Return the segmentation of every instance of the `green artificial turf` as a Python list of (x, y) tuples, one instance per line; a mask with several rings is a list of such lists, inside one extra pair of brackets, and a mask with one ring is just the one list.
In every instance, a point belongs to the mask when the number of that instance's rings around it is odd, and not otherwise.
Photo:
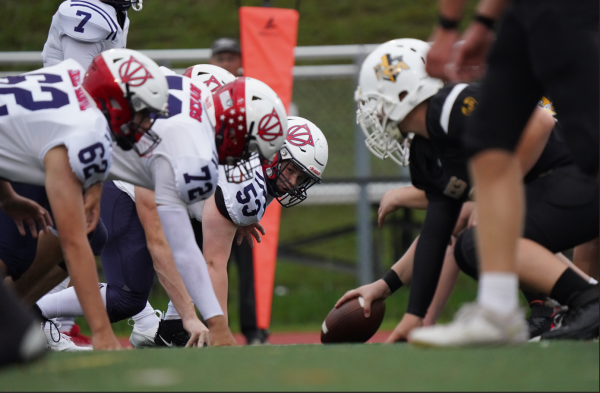
[(0, 371), (0, 390), (19, 391), (49, 390), (74, 391), (104, 390), (111, 391), (137, 391), (144, 390), (177, 391), (187, 390), (202, 391), (272, 391), (285, 390), (310, 391), (514, 391), (598, 391), (599, 375), (599, 348), (597, 342), (554, 342), (549, 343), (533, 343), (516, 348), (436, 349), (422, 349), (405, 344), (385, 345), (378, 344), (325, 346), (321, 345), (275, 346), (194, 349), (158, 349), (116, 352), (68, 353), (53, 353), (34, 365), (13, 367)]

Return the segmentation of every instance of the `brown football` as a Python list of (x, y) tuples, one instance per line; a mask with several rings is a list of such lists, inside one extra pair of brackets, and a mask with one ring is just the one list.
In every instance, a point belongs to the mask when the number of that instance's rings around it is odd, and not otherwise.
[(330, 311), (322, 325), (321, 336), (321, 342), (325, 344), (336, 343), (364, 343), (370, 339), (378, 330), (383, 320), (385, 312), (385, 302), (381, 299), (374, 301), (371, 306), (371, 313), (369, 318), (365, 318), (363, 307), (364, 301), (362, 297), (358, 297), (347, 301), (338, 308), (334, 308)]

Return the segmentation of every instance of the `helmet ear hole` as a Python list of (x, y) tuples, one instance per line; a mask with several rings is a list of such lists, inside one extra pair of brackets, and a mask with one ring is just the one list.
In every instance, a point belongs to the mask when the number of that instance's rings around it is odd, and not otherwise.
[(408, 91), (401, 91), (403, 92), (399, 93), (398, 97), (400, 102), (402, 102), (404, 98), (408, 95)]

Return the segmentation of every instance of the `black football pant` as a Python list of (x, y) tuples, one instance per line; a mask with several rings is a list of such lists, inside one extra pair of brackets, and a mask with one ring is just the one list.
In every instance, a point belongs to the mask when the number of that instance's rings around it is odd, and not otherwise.
[(526, 123), (541, 97), (545, 95), (553, 102), (559, 121), (562, 125), (565, 139), (576, 162), (585, 173), (596, 176), (598, 172), (599, 152), (599, 84), (599, 0), (514, 0), (504, 18), (495, 43), (489, 55), (487, 72), (482, 83), (482, 92), (478, 110), (474, 112), (466, 135), (465, 144), (470, 154), (474, 155), (483, 150), (497, 148), (514, 151)]
[[(599, 204), (600, 204), (598, 183), (592, 178), (582, 173), (576, 165), (569, 165), (555, 169), (549, 173), (538, 178), (527, 184), (525, 189), (526, 203), (526, 209), (524, 231), (523, 237), (531, 240), (541, 245), (554, 253), (564, 251), (599, 237), (599, 225), (598, 218), (600, 213)], [(474, 226), (461, 234), (456, 241), (455, 250), (455, 259), (462, 271), (474, 278), (478, 278), (478, 266)]]

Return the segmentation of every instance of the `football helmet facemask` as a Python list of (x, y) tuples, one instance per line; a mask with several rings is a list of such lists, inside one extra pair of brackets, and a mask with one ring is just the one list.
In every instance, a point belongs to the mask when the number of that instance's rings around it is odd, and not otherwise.
[(284, 142), (287, 134), (287, 119), (285, 110), (281, 101), (272, 89), (264, 83), (256, 79), (247, 77), (241, 77), (217, 89), (209, 99), (204, 101), (210, 113), (210, 107), (214, 104), (215, 125), (216, 133), (215, 138), (220, 164), (225, 166), (226, 177), (229, 182), (239, 183), (252, 178), (253, 170), (256, 166), (252, 166), (250, 158), (252, 154), (258, 153), (260, 158), (259, 163), (271, 163)]
[(430, 77), (425, 70), (426, 55), (430, 47), (426, 42), (414, 39), (396, 39), (381, 45), (368, 55), (361, 67), (359, 77), (359, 84), (355, 92), (355, 100), (358, 104), (357, 121), (366, 137), (366, 145), (373, 154), (379, 158), (384, 159), (388, 157), (400, 165), (405, 166), (409, 164), (409, 146), (412, 135), (403, 135), (398, 125), (415, 107), (435, 94), (445, 85), (442, 80)]
[(132, 8), (136, 11), (140, 11), (143, 7), (143, 0), (100, 0), (103, 2), (112, 6), (116, 9), (122, 11), (126, 11), (130, 8)]
[[(166, 78), (156, 63), (146, 56), (138, 52), (127, 49), (111, 49), (96, 56), (87, 71), (83, 83), (83, 87), (94, 99), (106, 117), (113, 136), (120, 148), (127, 151), (133, 149), (141, 156), (147, 154), (160, 142), (160, 138), (151, 129), (153, 122), (160, 116), (167, 117), (168, 86)], [(141, 152), (136, 144), (143, 137), (147, 147)]]
[(288, 132), (287, 137), (276, 158), (272, 164), (262, 166), (266, 179), (267, 189), (270, 195), (274, 196), (282, 206), (289, 207), (299, 204), (307, 198), (307, 190), (315, 184), (321, 183), (322, 175), (328, 160), (328, 146), (326, 138), (320, 129), (313, 123), (303, 118), (291, 115), (288, 119)]

